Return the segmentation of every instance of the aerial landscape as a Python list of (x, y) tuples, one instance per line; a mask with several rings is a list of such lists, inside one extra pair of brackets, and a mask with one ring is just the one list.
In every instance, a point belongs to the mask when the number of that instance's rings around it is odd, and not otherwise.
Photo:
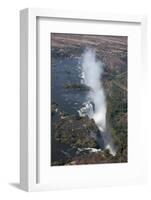
[(127, 119), (128, 115), (127, 106), (127, 95), (128, 91), (127, 84), (127, 72), (128, 68), (127, 64), (128, 54), (128, 36), (122, 36), (95, 35), (79, 34), (57, 33), (51, 33), (50, 37), (51, 71), (51, 152), (50, 165), (54, 166), (72, 165), (89, 164), (122, 163), (128, 162), (128, 128)]

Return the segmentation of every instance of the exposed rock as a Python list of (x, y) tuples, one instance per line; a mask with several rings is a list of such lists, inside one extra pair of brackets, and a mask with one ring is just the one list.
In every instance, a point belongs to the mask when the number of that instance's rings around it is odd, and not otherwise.
[(58, 104), (54, 102), (52, 102), (51, 105), (51, 113), (52, 117), (57, 111), (58, 113)]

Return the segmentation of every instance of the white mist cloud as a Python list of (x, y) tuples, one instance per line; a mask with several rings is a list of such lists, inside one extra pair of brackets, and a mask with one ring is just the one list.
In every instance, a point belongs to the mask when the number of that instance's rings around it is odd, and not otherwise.
[(82, 59), (82, 66), (83, 82), (92, 89), (89, 93), (88, 95), (88, 99), (94, 103), (95, 109), (95, 110), (92, 117), (103, 132), (106, 128), (106, 100), (105, 95), (101, 81), (101, 79), (103, 72), (103, 66), (104, 66), (102, 62), (96, 60), (96, 54), (94, 49), (87, 48), (84, 53)]
[[(104, 64), (100, 61), (96, 60), (96, 53), (94, 49), (87, 48), (84, 53), (82, 59), (82, 71), (81, 82), (85, 84), (91, 88), (92, 89), (88, 92), (87, 101), (83, 108), (81, 108), (80, 113), (82, 116), (86, 114), (91, 118), (93, 118), (98, 127), (102, 133), (105, 145), (105, 148), (109, 150), (112, 155), (116, 155), (116, 151), (114, 147), (113, 142), (111, 135), (107, 132), (106, 123), (106, 116), (107, 106), (106, 99), (103, 87), (101, 80), (102, 77)], [(92, 103), (94, 105), (94, 109), (92, 105)]]

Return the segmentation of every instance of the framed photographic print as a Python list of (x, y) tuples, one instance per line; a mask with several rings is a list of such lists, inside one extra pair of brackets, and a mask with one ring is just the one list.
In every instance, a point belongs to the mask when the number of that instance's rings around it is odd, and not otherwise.
[(20, 42), (21, 46), (20, 91), (20, 119), (20, 131), (21, 135), (20, 150), (20, 177), (21, 187), (27, 191), (50, 190), (56, 189), (123, 185), (145, 183), (147, 175), (146, 169), (145, 142), (145, 135), (141, 116), (143, 87), (144, 82), (142, 76), (146, 69), (146, 16), (132, 16), (114, 15), (95, 13), (80, 13), (69, 11), (54, 11), (46, 9), (25, 9), (20, 12), (21, 19), (20, 28), (21, 33)]

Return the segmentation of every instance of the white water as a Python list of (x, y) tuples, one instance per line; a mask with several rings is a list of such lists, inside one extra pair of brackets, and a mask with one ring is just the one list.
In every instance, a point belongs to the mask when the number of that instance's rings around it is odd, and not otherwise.
[[(101, 132), (105, 133), (106, 131), (106, 112), (107, 108), (106, 99), (101, 79), (103, 73), (103, 69), (104, 65), (101, 61), (96, 60), (96, 53), (94, 49), (87, 48), (84, 53), (82, 59), (82, 64), (81, 79), (81, 83), (86, 85), (91, 88), (90, 89), (90, 90), (87, 97), (87, 101), (80, 110), (79, 112), (81, 116), (88, 115), (91, 119), (92, 117), (99, 128)], [(115, 153), (112, 143), (112, 139), (111, 138), (107, 141), (105, 141), (105, 148), (110, 150), (111, 155), (115, 155), (116, 151)]]

